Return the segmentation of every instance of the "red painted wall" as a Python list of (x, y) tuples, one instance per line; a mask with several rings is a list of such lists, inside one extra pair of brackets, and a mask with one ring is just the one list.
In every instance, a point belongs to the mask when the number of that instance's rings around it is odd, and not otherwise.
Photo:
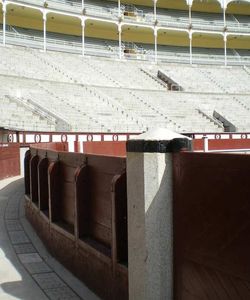
[(0, 180), (6, 178), (20, 175), (20, 150), (19, 144), (0, 144)]
[[(208, 142), (208, 149), (211, 150), (239, 149), (250, 149), (250, 140), (248, 139), (209, 139)], [(196, 151), (203, 150), (204, 140), (202, 139), (195, 139), (197, 140), (193, 140), (193, 145), (194, 151)]]
[(102, 142), (83, 142), (83, 152), (87, 154), (103, 155), (108, 156), (126, 157), (126, 142), (124, 141), (116, 141), (118, 142), (112, 141), (106, 141)]
[(52, 142), (50, 143), (45, 143), (33, 144), (32, 146), (33, 148), (42, 149), (50, 150), (61, 151), (66, 151), (67, 153), (68, 149), (68, 145), (67, 142)]

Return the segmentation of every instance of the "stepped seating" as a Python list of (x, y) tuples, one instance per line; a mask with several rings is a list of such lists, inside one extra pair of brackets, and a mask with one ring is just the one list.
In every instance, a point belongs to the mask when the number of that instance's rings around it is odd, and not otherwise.
[(237, 131), (249, 131), (250, 125), (249, 117), (245, 117), (249, 114), (249, 109), (244, 106), (244, 98), (249, 106), (250, 96), (238, 96), (238, 95), (234, 97), (225, 95), (218, 95), (213, 97), (208, 97), (209, 101), (204, 97), (200, 98), (198, 104), (200, 109), (208, 114), (212, 116), (214, 110), (221, 114), (237, 128)]
[(70, 56), (66, 54), (62, 54), (59, 56), (55, 53), (50, 53), (46, 54), (45, 60), (50, 62), (51, 65), (61, 69), (64, 73), (69, 74), (70, 78), (75, 82), (85, 84), (93, 85), (112, 86), (116, 86), (118, 85), (114, 79), (110, 77), (109, 78), (105, 72), (100, 72), (99, 67), (95, 67), (94, 61), (90, 60), (77, 56)]
[[(7, 48), (0, 47), (0, 53), (3, 59), (0, 63), (0, 71), (2, 74), (22, 76), (47, 80), (63, 81), (93, 85), (110, 86), (128, 86), (136, 88), (142, 88), (163, 89), (163, 87), (155, 80), (141, 71), (143, 64), (132, 62), (128, 62), (128, 65), (121, 62), (115, 62), (108, 60), (85, 59), (80, 56), (61, 53), (49, 52), (45, 53), (32, 50), (28, 51), (20, 47), (11, 49), (12, 54), (9, 58), (9, 49)], [(20, 57), (24, 57), (21, 61)], [(36, 68), (41, 65), (41, 68)]]
[(208, 119), (204, 118), (197, 110), (197, 105), (193, 102), (193, 98), (195, 95), (184, 94), (179, 92), (145, 92), (137, 91), (137, 96), (138, 94), (142, 97), (147, 100), (147, 102), (151, 103), (166, 116), (171, 119), (175, 122), (179, 124), (184, 132), (190, 132), (193, 130), (197, 132), (200, 131), (205, 131), (210, 132), (217, 131), (221, 131), (221, 128), (220, 128)]
[(165, 74), (176, 82), (181, 86), (187, 91), (200, 92), (206, 91), (210, 92), (243, 93), (250, 93), (249, 78), (249, 74), (247, 74), (243, 67), (233, 67), (221, 68), (208, 66), (204, 67), (193, 66), (195, 67), (187, 66), (177, 66), (173, 67), (169, 66), (165, 66), (162, 70)]
[(161, 127), (166, 127), (172, 130), (177, 131), (181, 131), (184, 129), (180, 125), (176, 123), (161, 112), (161, 110), (157, 110), (154, 106), (154, 103), (148, 102), (139, 94), (134, 90), (121, 89), (113, 88), (98, 88), (104, 93), (108, 94), (122, 105), (127, 113), (135, 113), (142, 118), (143, 118), (146, 128)]
[(1, 127), (4, 127), (19, 130), (42, 131), (55, 131), (55, 125), (49, 122), (37, 114), (29, 110), (24, 106), (16, 101), (15, 102), (15, 98), (9, 98), (5, 97), (1, 89), (0, 94), (1, 103), (0, 110), (0, 121)]
[(96, 70), (100, 69), (102, 73), (106, 73), (106, 75), (116, 81), (116, 86), (128, 87), (132, 88), (141, 89), (148, 89), (146, 88), (155, 89), (164, 89), (159, 83), (151, 78), (140, 70), (143, 68), (144, 64), (133, 62), (129, 62), (125, 64), (122, 62), (111, 63), (110, 61), (106, 60), (98, 61), (94, 59), (91, 63), (95, 68)]
[[(95, 58), (84, 58), (80, 56), (64, 53), (44, 52), (18, 47), (0, 47), (0, 54), (2, 58), (0, 65), (0, 76), (2, 84), (0, 90), (0, 98), (5, 99), (12, 99), (10, 105), (10, 112), (5, 120), (1, 120), (0, 126), (4, 124), (9, 126), (18, 119), (17, 128), (34, 129), (39, 126), (43, 129), (55, 130), (57, 119), (64, 120), (69, 126), (72, 131), (114, 132), (135, 131), (141, 132), (153, 127), (166, 127), (177, 132), (222, 131), (222, 127), (212, 120), (213, 113), (215, 109), (224, 116), (239, 129), (250, 130), (248, 122), (250, 105), (250, 89), (248, 84), (250, 75), (248, 68), (234, 67), (193, 66), (170, 64), (162, 64), (158, 65), (145, 63), (116, 61), (107, 59)], [(183, 88), (185, 92), (171, 92), (156, 80), (158, 70), (162, 71)], [(24, 105), (31, 102), (40, 109), (49, 110), (54, 117), (54, 121), (50, 122)], [(199, 109), (209, 116), (200, 113)]]

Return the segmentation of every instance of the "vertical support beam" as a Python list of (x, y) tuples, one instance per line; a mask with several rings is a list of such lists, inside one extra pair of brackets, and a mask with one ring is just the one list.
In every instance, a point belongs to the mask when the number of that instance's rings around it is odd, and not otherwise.
[(121, 16), (121, 0), (118, 0), (118, 18), (122, 17)]
[(122, 57), (122, 36), (121, 38), (122, 30), (122, 26), (120, 22), (118, 25), (119, 44), (119, 58), (121, 61)]
[(227, 36), (225, 32), (223, 37), (224, 41), (224, 65), (227, 66)]
[(159, 0), (153, 0), (154, 8), (154, 20), (156, 23), (157, 19), (157, 1)]
[(227, 4), (227, 0), (223, 0), (221, 3), (221, 5), (223, 13), (223, 18), (224, 30), (226, 26), (226, 14)]
[(190, 65), (192, 65), (193, 61), (192, 45), (192, 30), (190, 30), (189, 33), (189, 39), (190, 53)]
[(84, 16), (81, 20), (82, 32), (82, 56), (86, 55), (85, 54), (85, 21)]
[(82, 0), (82, 12), (84, 10), (85, 6), (84, 0)]
[(189, 25), (193, 24), (192, 23), (192, 6), (193, 5), (189, 4)]
[(44, 40), (44, 51), (45, 53), (47, 49), (46, 38), (46, 29), (47, 15), (46, 11), (44, 11), (43, 14), (43, 26)]
[(158, 36), (158, 30), (156, 26), (154, 28), (154, 37), (155, 51), (155, 63), (157, 63), (158, 59), (158, 46), (157, 42), (158, 44), (158, 38), (157, 40)]
[(224, 29), (226, 26), (226, 10), (227, 9), (223, 8), (223, 19)]
[(6, 4), (4, 1), (2, 5), (3, 19), (3, 44), (5, 47), (6, 43)]
[(156, 130), (138, 136), (133, 140), (127, 141), (127, 190), (128, 196), (127, 200), (128, 206), (128, 254), (129, 300), (135, 300), (139, 299), (150, 300), (173, 299), (173, 222), (172, 218), (173, 206), (173, 152), (178, 152), (185, 149), (191, 149), (191, 142), (188, 138), (165, 129)]

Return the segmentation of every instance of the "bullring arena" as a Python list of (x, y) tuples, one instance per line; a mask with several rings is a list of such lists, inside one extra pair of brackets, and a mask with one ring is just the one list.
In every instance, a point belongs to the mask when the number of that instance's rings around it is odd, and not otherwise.
[(0, 0), (0, 98), (0, 299), (47, 300), (61, 299), (204, 300), (250, 300), (250, 187), (249, 183), (250, 159), (250, 1), (210, 0), (115, 0)]

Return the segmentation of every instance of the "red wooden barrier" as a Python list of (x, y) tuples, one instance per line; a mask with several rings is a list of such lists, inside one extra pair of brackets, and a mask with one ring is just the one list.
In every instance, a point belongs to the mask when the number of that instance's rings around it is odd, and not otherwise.
[[(209, 139), (208, 142), (208, 150), (225, 150), (236, 149), (234, 150), (241, 149), (250, 149), (250, 139)], [(193, 142), (194, 151), (202, 151), (204, 148), (204, 140), (202, 139), (194, 139)]]
[(126, 142), (120, 141), (116, 142), (110, 141), (112, 142), (107, 141), (105, 142), (83, 142), (83, 152), (89, 154), (103, 155), (121, 157), (126, 157)]
[(68, 149), (68, 145), (65, 141), (64, 143), (62, 142), (56, 142), (52, 143), (45, 143), (33, 144), (32, 147), (33, 148), (49, 150), (62, 151), (66, 151), (67, 153)]
[(19, 144), (6, 144), (2, 143), (1, 145), (0, 143), (0, 180), (9, 177), (17, 176), (20, 175), (20, 151)]
[(179, 153), (174, 155), (174, 249), (175, 299), (181, 300), (198, 299), (206, 300), (211, 299), (250, 299), (250, 221), (250, 187), (249, 183), (250, 165), (250, 156), (237, 154)]
[(97, 156), (78, 153), (71, 153), (32, 148), (26, 153), (25, 165), (26, 215), (54, 256), (78, 276), (92, 289), (104, 299), (128, 299), (127, 259), (127, 207), (126, 184), (126, 159), (119, 157)]

